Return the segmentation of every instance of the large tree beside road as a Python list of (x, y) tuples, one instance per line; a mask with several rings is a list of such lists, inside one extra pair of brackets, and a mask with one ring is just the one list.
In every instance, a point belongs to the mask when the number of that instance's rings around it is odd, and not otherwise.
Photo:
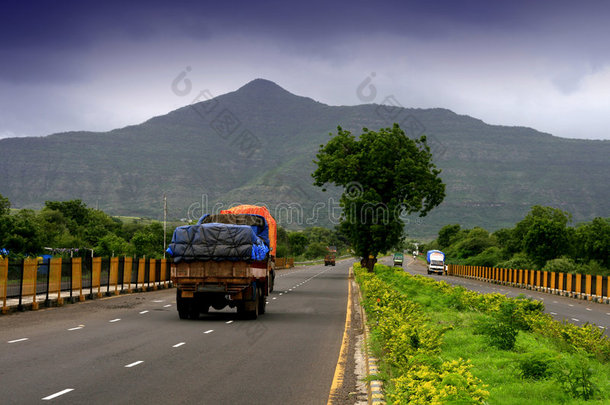
[(397, 123), (391, 128), (382, 128), (377, 132), (364, 128), (358, 139), (350, 132), (339, 127), (336, 135), (325, 145), (321, 145), (317, 156), (317, 168), (312, 175), (316, 186), (324, 187), (327, 183), (345, 188), (340, 200), (343, 212), (341, 219), (341, 229), (347, 235), (356, 254), (363, 257), (362, 264), (372, 271), (378, 253), (397, 247), (402, 242), (404, 235), (404, 223), (400, 216), (417, 213), (422, 217), (442, 202), (445, 196), (445, 186), (439, 176), (440, 172), (432, 162), (432, 156), (424, 135), (416, 140), (408, 138)]

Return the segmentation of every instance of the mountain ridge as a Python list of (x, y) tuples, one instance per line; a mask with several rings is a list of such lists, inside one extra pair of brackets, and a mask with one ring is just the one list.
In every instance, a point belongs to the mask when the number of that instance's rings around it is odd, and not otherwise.
[(392, 107), (376, 104), (349, 106), (330, 106), (309, 98), (295, 95), (269, 80), (255, 79), (235, 91), (188, 105), (137, 124), (105, 132), (73, 131), (34, 138), (7, 138), (0, 141), (0, 192), (17, 207), (39, 207), (47, 200), (64, 200), (78, 198), (113, 214), (161, 217), (161, 198), (164, 192), (169, 196), (172, 218), (194, 216), (193, 207), (207, 203), (209, 211), (217, 204), (254, 202), (277, 206), (299, 206), (293, 213), (280, 212), (280, 223), (295, 228), (311, 225), (305, 219), (315, 216), (313, 209), (323, 203), (325, 212), (318, 212), (318, 225), (332, 225), (331, 205), (338, 199), (339, 190), (332, 188), (327, 194), (313, 186), (310, 175), (319, 145), (326, 142), (339, 125), (357, 135), (364, 126), (374, 130), (399, 122), (409, 138), (426, 134), (436, 163), (443, 170), (441, 176), (448, 186), (447, 200), (436, 210), (424, 219), (407, 218), (410, 234), (430, 236), (446, 223), (461, 223), (465, 226), (485, 226), (491, 229), (514, 224), (535, 204), (552, 205), (571, 211), (577, 221), (588, 220), (595, 216), (609, 216), (607, 202), (610, 198), (604, 174), (609, 172), (610, 141), (582, 140), (556, 137), (527, 127), (494, 125), (442, 108), (425, 109)]

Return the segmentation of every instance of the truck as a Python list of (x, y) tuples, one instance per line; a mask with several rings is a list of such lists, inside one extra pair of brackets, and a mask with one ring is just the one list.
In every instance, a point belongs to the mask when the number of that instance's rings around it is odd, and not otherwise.
[(207, 214), (201, 217), (196, 225), (189, 225), (176, 228), (168, 249), (172, 258), (171, 269), (171, 280), (176, 289), (176, 303), (179, 319), (198, 319), (201, 313), (208, 313), (210, 308), (221, 310), (227, 307), (236, 308), (238, 316), (245, 319), (256, 319), (265, 312), (267, 297), (273, 290), (275, 271), (274, 267), (276, 247), (276, 222), (265, 207), (249, 205), (242, 205), (214, 214)]
[(328, 246), (327, 249), (328, 253), (325, 255), (324, 262), (325, 266), (335, 266), (336, 256), (336, 254), (337, 250), (335, 246)]
[(404, 254), (401, 252), (395, 252), (393, 256), (393, 265), (396, 266), (402, 266), (403, 264), (404, 258)]
[(442, 251), (436, 250), (429, 250), (426, 255), (428, 264), (427, 269), (428, 274), (432, 273), (445, 274), (445, 255)]

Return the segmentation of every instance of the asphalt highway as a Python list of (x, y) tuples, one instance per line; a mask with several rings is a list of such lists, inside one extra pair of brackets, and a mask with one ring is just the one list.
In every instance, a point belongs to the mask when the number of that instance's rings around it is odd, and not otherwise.
[[(472, 279), (434, 274), (427, 275), (425, 262), (415, 260), (411, 257), (405, 256), (405, 263), (402, 268), (407, 272), (445, 281), (450, 284), (462, 286), (467, 289), (483, 293), (500, 293), (512, 297), (523, 295), (544, 302), (546, 312), (558, 320), (563, 320), (578, 325), (583, 325), (588, 322), (604, 330), (606, 335), (610, 337), (610, 305), (597, 303), (530, 290), (500, 285)], [(392, 257), (383, 257), (380, 262), (387, 265), (392, 265)]]
[(298, 404), (326, 404), (340, 350), (345, 322), (348, 288), (348, 269), (353, 260), (343, 260), (333, 267), (310, 266), (278, 271), (275, 290), (268, 298), (267, 313), (252, 321), (238, 319), (234, 310), (213, 311), (195, 320), (179, 320), (175, 304), (175, 289), (127, 295), (54, 308), (8, 315), (0, 317), (0, 404), (29, 404), (49, 401), (64, 404)]

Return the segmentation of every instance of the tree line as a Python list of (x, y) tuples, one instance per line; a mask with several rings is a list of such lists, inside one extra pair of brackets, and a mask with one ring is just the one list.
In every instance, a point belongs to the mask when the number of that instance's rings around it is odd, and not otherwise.
[(610, 218), (596, 218), (591, 221), (574, 226), (570, 226), (572, 220), (570, 213), (556, 208), (535, 205), (526, 216), (512, 228), (504, 228), (491, 233), (482, 228), (464, 229), (458, 224), (450, 224), (441, 228), (436, 239), (424, 246), (422, 250), (439, 249), (445, 253), (449, 262), (457, 264), (520, 269), (528, 269), (600, 275), (610, 275)]
[[(112, 256), (129, 256), (157, 258), (163, 257), (163, 242), (164, 236), (163, 225), (157, 221), (136, 219), (132, 220), (122, 220), (95, 209), (89, 208), (82, 200), (58, 201), (46, 201), (40, 212), (25, 208), (11, 214), (10, 200), (0, 195), (0, 254), (17, 259), (45, 254), (60, 255), (90, 255), (92, 251), (95, 256), (105, 257)], [(338, 231), (315, 226), (301, 231), (290, 231), (278, 226), (277, 257), (294, 257), (298, 259), (312, 259), (323, 257), (327, 252), (327, 246), (336, 246), (341, 253), (348, 249), (347, 238)], [(167, 244), (170, 242), (176, 223), (167, 227)]]
[(81, 256), (92, 252), (97, 256), (117, 256), (121, 255), (158, 258), (163, 256), (163, 225), (158, 222), (151, 222), (147, 224), (140, 220), (124, 222), (101, 211), (87, 207), (81, 200), (59, 201), (46, 201), (44, 207), (39, 212), (29, 209), (23, 209), (11, 214), (9, 199), (0, 195), (0, 249), (4, 254), (14, 258), (22, 258), (28, 256), (38, 256), (42, 254), (76, 254)]

